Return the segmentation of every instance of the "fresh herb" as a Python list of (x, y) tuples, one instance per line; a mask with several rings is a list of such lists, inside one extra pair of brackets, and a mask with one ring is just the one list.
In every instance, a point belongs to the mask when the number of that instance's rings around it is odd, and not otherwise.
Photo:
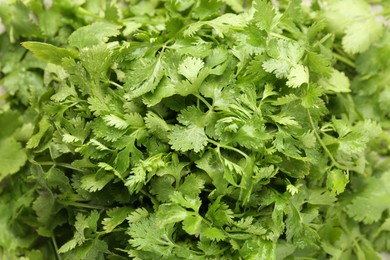
[(5, 259), (337, 259), (380, 259), (378, 252), (390, 251), (390, 168), (389, 145), (390, 55), (389, 4), (385, 1), (344, 0), (302, 1), (187, 0), (117, 1), (31, 1), (0, 1), (0, 51), (0, 84), (5, 91), (1, 96), (0, 123), (0, 258)]

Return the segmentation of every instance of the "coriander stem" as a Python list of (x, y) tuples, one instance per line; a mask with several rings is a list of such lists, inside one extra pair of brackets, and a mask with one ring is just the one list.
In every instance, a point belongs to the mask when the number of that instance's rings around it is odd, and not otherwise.
[(67, 206), (72, 206), (81, 208), (96, 209), (100, 209), (105, 210), (106, 208), (107, 207), (96, 205), (94, 205), (83, 203), (69, 201), (65, 201), (59, 200), (59, 202)]
[(51, 239), (55, 252), (56, 252), (57, 259), (60, 260), (62, 259), (59, 253), (58, 252), (58, 248), (57, 243), (54, 236), (52, 234)]
[(32, 163), (36, 165), (51, 166), (57, 166), (70, 169), (81, 172), (85, 172), (84, 170), (77, 168), (65, 163), (52, 162), (48, 161), (46, 162), (42, 162), (32, 161)]
[(326, 146), (323, 142), (317, 131), (317, 129), (315, 126), (311, 115), (309, 109), (307, 109), (307, 111), (310, 123), (316, 137), (316, 138), (328, 156), (331, 161), (333, 165), (340, 169), (348, 171), (350, 169), (338, 163), (333, 156)]
[(196, 97), (200, 100), (207, 106), (209, 110), (212, 110), (213, 107), (212, 106), (208, 101), (199, 94), (195, 94)]
[(160, 204), (157, 199), (156, 199), (151, 195), (147, 192), (142, 189), (140, 191), (141, 195), (142, 194), (149, 198), (155, 206), (158, 206)]
[(270, 32), (269, 35), (274, 37), (277, 38), (282, 39), (287, 41), (291, 41), (291, 39), (289, 39), (289, 38), (279, 34), (278, 33)]
[(355, 69), (356, 67), (354, 63), (349, 59), (348, 58), (341, 55), (337, 53), (333, 52), (333, 56), (338, 60), (349, 66), (350, 66), (350, 67)]
[(115, 86), (120, 89), (124, 89), (122, 88), (124, 87), (115, 82), (110, 80), (111, 81), (108, 81), (110, 84)]
[(234, 151), (238, 153), (244, 157), (244, 158), (248, 158), (248, 154), (247, 156), (245, 153), (238, 149), (233, 147), (221, 144), (211, 139), (208, 139), (208, 143), (209, 142), (217, 146), (218, 147), (219, 147), (230, 150)]

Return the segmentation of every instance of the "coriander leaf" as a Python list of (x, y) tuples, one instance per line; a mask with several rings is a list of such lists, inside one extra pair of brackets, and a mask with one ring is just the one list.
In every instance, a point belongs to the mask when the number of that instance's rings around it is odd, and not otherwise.
[(34, 56), (44, 61), (52, 63), (57, 65), (61, 65), (62, 63), (62, 59), (65, 58), (77, 58), (77, 53), (74, 51), (63, 48), (61, 48), (54, 46), (50, 44), (38, 42), (23, 42), (22, 45), (24, 47), (32, 52)]
[(187, 210), (186, 210), (180, 206), (172, 204), (163, 204), (159, 206), (159, 211), (158, 209), (157, 217), (162, 221), (158, 224), (164, 227), (167, 223), (168, 224), (174, 223), (182, 221), (186, 218), (188, 214)]
[(44, 136), (46, 132), (47, 131), (49, 130), (51, 126), (46, 117), (44, 117), (40, 120), (39, 125), (39, 131), (31, 137), (27, 144), (26, 148), (30, 149), (38, 146), (41, 140)]
[(256, 25), (260, 30), (264, 30), (268, 32), (271, 31), (275, 21), (276, 15), (273, 5), (269, 2), (264, 0), (257, 0), (253, 3), (256, 11), (255, 16), (255, 21)]
[(192, 83), (194, 82), (197, 77), (200, 70), (204, 67), (204, 63), (201, 59), (193, 57), (187, 57), (187, 58), (183, 60), (183, 62), (179, 65), (178, 72), (184, 76)]
[(220, 229), (213, 227), (205, 227), (201, 229), (201, 231), (202, 235), (209, 239), (213, 241), (220, 241), (226, 239), (227, 237), (224, 232)]
[(339, 71), (335, 69), (332, 69), (332, 72), (329, 78), (321, 78), (318, 82), (319, 86), (321, 86), (328, 93), (343, 93), (350, 92), (350, 82), (348, 78), (344, 73)]
[(0, 180), (2, 180), (9, 175), (13, 174), (18, 172), (21, 167), (24, 166), (27, 160), (27, 157), (25, 149), (23, 149), (20, 143), (16, 141), (13, 137), (9, 137), (4, 139), (0, 139), (0, 166), (1, 164), (0, 173)]
[(287, 85), (290, 87), (295, 88), (300, 86), (305, 83), (309, 83), (309, 73), (308, 68), (302, 65), (297, 65), (291, 69), (289, 74), (288, 77)]
[(309, 70), (311, 70), (315, 72), (323, 75), (327, 78), (331, 75), (332, 71), (331, 64), (330, 60), (325, 57), (324, 55), (310, 51), (308, 52), (307, 53), (307, 63)]
[(201, 201), (199, 197), (199, 196), (184, 195), (180, 192), (178, 191), (174, 191), (172, 195), (170, 197), (171, 201), (176, 203), (182, 206), (182, 207), (194, 209), (193, 210), (196, 212), (198, 212), (201, 205)]
[(126, 81), (125, 86), (129, 91), (128, 93), (131, 98), (136, 98), (141, 96), (151, 91), (154, 91), (157, 86), (163, 77), (164, 75), (164, 70), (160, 58), (154, 59), (140, 60), (136, 66), (142, 67), (142, 70), (138, 69), (130, 70), (126, 75)]
[(103, 219), (102, 221), (103, 229), (107, 232), (111, 232), (119, 225), (126, 220), (126, 219), (132, 211), (132, 209), (128, 207), (118, 207), (110, 209), (106, 212), (108, 217)]
[(97, 173), (86, 174), (81, 177), (81, 181), (80, 186), (83, 189), (91, 192), (95, 192), (103, 189), (114, 177), (113, 175), (101, 169), (97, 171)]
[(196, 152), (202, 151), (207, 144), (208, 140), (207, 136), (205, 133), (203, 128), (195, 125), (185, 126), (174, 125), (172, 128), (170, 133), (168, 137), (169, 139), (169, 143), (172, 147), (172, 149), (179, 151), (185, 152), (189, 150), (193, 150)]
[(73, 32), (69, 37), (69, 45), (79, 48), (77, 49), (82, 49), (87, 47), (91, 47), (98, 44), (107, 42), (109, 37), (115, 36), (119, 34), (119, 30), (121, 26), (106, 22), (95, 22), (95, 23), (82, 27)]
[(128, 232), (131, 238), (129, 242), (131, 246), (139, 250), (148, 251), (155, 253), (160, 256), (168, 256), (175, 245), (172, 238), (173, 226), (168, 224), (163, 227), (159, 227), (159, 219), (154, 215), (149, 215), (148, 217), (144, 218), (132, 223), (129, 227)]
[(376, 20), (372, 18), (362, 22), (356, 22), (347, 27), (345, 34), (342, 40), (343, 47), (347, 52), (352, 54), (361, 53), (367, 50), (371, 44), (379, 40), (383, 33), (383, 28), (382, 24), (376, 21)]
[(108, 125), (116, 128), (121, 130), (126, 129), (129, 125), (125, 120), (115, 115), (106, 115), (105, 117), (104, 115), (104, 120), (107, 124)]
[[(302, 65), (298, 66), (300, 60), (304, 54), (304, 50), (300, 47), (298, 43), (294, 42), (290, 42), (283, 40), (277, 40), (270, 43), (267, 53), (272, 58), (263, 62), (262, 66), (265, 71), (270, 73), (274, 73), (277, 78), (289, 78), (289, 75), (293, 72), (291, 78), (295, 78), (297, 74), (300, 75), (298, 82), (305, 80), (307, 80), (308, 76), (307, 68), (306, 70)], [(296, 68), (293, 67), (296, 66)]]
[(202, 222), (202, 217), (198, 215), (188, 215), (183, 221), (183, 230), (187, 232), (188, 234), (197, 236), (199, 235)]
[(390, 201), (390, 173), (386, 171), (383, 175), (378, 178), (370, 178), (368, 182), (366, 187), (354, 198), (353, 198), (351, 203), (346, 207), (346, 211), (348, 215), (357, 221), (361, 221), (366, 224), (376, 222), (380, 219), (383, 212), (389, 209)]
[(332, 194), (339, 194), (344, 192), (345, 188), (349, 181), (348, 175), (347, 175), (340, 170), (338, 169), (334, 169), (328, 173), (327, 180), (327, 186), (329, 190), (330, 190)]
[(205, 216), (217, 227), (221, 227), (228, 224), (232, 222), (233, 216), (233, 211), (229, 208), (227, 204), (223, 202), (221, 202), (221, 196), (219, 196), (210, 206), (209, 204), (208, 210)]

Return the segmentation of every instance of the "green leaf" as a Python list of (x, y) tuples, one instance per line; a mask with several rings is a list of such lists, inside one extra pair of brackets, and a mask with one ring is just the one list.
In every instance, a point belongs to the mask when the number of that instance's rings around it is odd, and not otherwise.
[(276, 18), (276, 14), (274, 10), (273, 6), (270, 2), (263, 0), (256, 0), (254, 3), (255, 8), (256, 12), (255, 17), (255, 21), (256, 25), (259, 29), (267, 31), (267, 32), (271, 30), (274, 25), (274, 19)]
[(196, 152), (202, 151), (207, 144), (208, 139), (204, 131), (204, 129), (195, 125), (186, 126), (186, 127), (175, 125), (172, 129), (168, 137), (169, 139), (169, 143), (172, 147), (172, 149), (179, 151), (185, 152), (189, 150), (193, 150)]
[(389, 209), (390, 201), (390, 172), (386, 172), (378, 178), (370, 178), (366, 186), (361, 193), (358, 194), (346, 208), (346, 211), (348, 215), (357, 221), (360, 221), (366, 224), (373, 223), (379, 221), (384, 211)]
[(0, 181), (9, 175), (17, 173), (20, 169), (20, 168), (24, 166), (27, 160), (27, 157), (25, 149), (23, 149), (20, 143), (16, 141), (13, 137), (9, 137), (4, 139), (0, 139)]
[(189, 234), (198, 236), (200, 232), (202, 221), (202, 217), (198, 215), (188, 215), (183, 221), (183, 230), (185, 231)]
[(47, 131), (48, 131), (51, 126), (47, 118), (44, 117), (40, 120), (39, 125), (39, 131), (31, 137), (31, 138), (27, 143), (27, 144), (26, 148), (30, 149), (34, 148), (38, 146), (41, 140), (44, 136), (46, 132)]
[(205, 227), (201, 229), (201, 231), (202, 235), (209, 239), (213, 241), (220, 241), (226, 239), (227, 237), (223, 231), (217, 228), (213, 227)]
[(309, 72), (307, 67), (301, 65), (297, 65), (291, 69), (289, 74), (288, 77), (287, 85), (290, 87), (294, 88), (299, 87), (303, 84), (305, 83), (309, 83)]
[(376, 21), (376, 20), (372, 18), (368, 20), (361, 22), (357, 22), (353, 23), (347, 27), (345, 35), (342, 40), (343, 47), (347, 52), (352, 54), (361, 53), (365, 51), (369, 48), (371, 44), (377, 41), (382, 36), (383, 32), (383, 28), (382, 24)]
[(199, 71), (204, 67), (204, 63), (201, 59), (193, 57), (187, 57), (187, 58), (183, 60), (183, 62), (179, 65), (178, 72), (182, 75), (186, 77), (192, 84), (198, 76)]
[(107, 123), (107, 125), (114, 127), (121, 130), (126, 129), (129, 125), (125, 120), (115, 115), (107, 115), (103, 117), (105, 122)]
[(91, 229), (92, 231), (96, 231), (97, 229), (97, 223), (100, 216), (100, 214), (96, 211), (92, 211), (90, 215), (87, 217), (79, 212), (76, 217), (76, 221), (74, 225), (76, 230), (72, 239), (67, 242), (61, 246), (58, 250), (59, 253), (64, 253), (69, 251), (73, 249), (77, 246), (79, 246), (85, 243), (86, 239), (84, 231), (87, 229)]
[(218, 227), (222, 227), (224, 225), (231, 223), (233, 218), (233, 211), (229, 208), (227, 204), (223, 202), (221, 202), (221, 196), (210, 205), (206, 214), (206, 218), (207, 218), (212, 221), (213, 224)]
[(335, 194), (339, 194), (344, 192), (345, 188), (349, 181), (348, 175), (347, 175), (340, 170), (338, 169), (333, 169), (335, 170), (330, 171), (327, 176), (327, 186), (331, 193)]
[(309, 68), (309, 69), (326, 77), (329, 77), (333, 71), (331, 67), (331, 62), (324, 55), (309, 51), (308, 53), (307, 51), (307, 64)]
[(24, 47), (32, 52), (34, 56), (46, 62), (52, 63), (57, 65), (61, 65), (64, 58), (77, 58), (77, 52), (63, 48), (60, 48), (50, 44), (38, 42), (23, 42), (22, 45)]
[(79, 28), (70, 35), (68, 40), (70, 45), (82, 49), (88, 47), (92, 47), (92, 46), (107, 42), (109, 39), (109, 37), (115, 36), (119, 34), (119, 30), (121, 26), (105, 22), (95, 22), (95, 23)]
[(276, 260), (276, 255), (275, 248), (276, 250), (276, 246), (275, 242), (258, 239), (253, 239), (255, 240), (247, 240), (244, 244), (240, 250), (240, 255), (246, 259), (272, 260)]
[(124, 222), (132, 211), (133, 210), (129, 207), (118, 207), (110, 209), (106, 212), (108, 217), (103, 219), (102, 221), (103, 229), (107, 232), (112, 232), (116, 227)]
[(162, 204), (161, 206), (160, 204), (157, 214), (157, 218), (161, 219), (160, 225), (165, 226), (163, 225), (179, 222), (184, 220), (188, 215), (188, 214), (187, 210), (186, 210), (180, 206), (172, 204)]
[(194, 196), (184, 195), (180, 192), (178, 191), (174, 191), (172, 195), (170, 197), (171, 201), (176, 203), (182, 206), (183, 207), (192, 209), (196, 212), (198, 212), (202, 202), (198, 196)]
[(332, 72), (329, 78), (321, 78), (318, 82), (319, 85), (324, 89), (326, 93), (346, 93), (351, 91), (350, 88), (350, 82), (348, 78), (344, 73), (334, 69), (332, 69)]
[[(136, 64), (137, 67), (133, 70), (129, 71), (126, 75), (126, 80), (125, 87), (129, 89), (128, 95), (132, 98), (136, 98), (141, 96), (149, 92), (154, 91), (164, 75), (164, 71), (160, 57), (159, 59), (140, 60), (140, 64)], [(137, 69), (138, 66), (143, 68), (141, 69), (143, 70)]]

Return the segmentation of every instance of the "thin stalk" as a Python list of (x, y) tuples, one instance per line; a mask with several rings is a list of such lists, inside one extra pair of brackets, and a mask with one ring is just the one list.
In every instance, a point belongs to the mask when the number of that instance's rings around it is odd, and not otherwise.
[(194, 95), (200, 100), (207, 106), (209, 110), (212, 110), (213, 108), (213, 106), (204, 98), (199, 94)]
[(155, 206), (158, 206), (160, 203), (151, 195), (147, 192), (141, 189), (140, 192), (142, 194), (148, 197), (152, 202)]
[(291, 41), (291, 39), (285, 36), (278, 34), (279, 33), (270, 32), (269, 35), (275, 37), (275, 38), (279, 38), (287, 41)]
[(349, 168), (338, 163), (333, 156), (326, 146), (323, 142), (315, 126), (311, 115), (309, 110), (307, 108), (307, 111), (310, 123), (316, 137), (316, 138), (328, 156), (331, 161), (333, 165), (340, 169), (347, 171), (349, 171)]
[(58, 252), (58, 247), (54, 236), (52, 234), (51, 239), (55, 252), (56, 252), (57, 259), (60, 260), (62, 259), (59, 253)]
[(356, 69), (356, 67), (354, 63), (352, 62), (354, 61), (352, 61), (346, 57), (343, 56), (337, 53), (333, 52), (333, 56), (338, 60), (351, 67), (352, 68)]
[(229, 146), (221, 144), (211, 139), (208, 139), (208, 143), (209, 142), (217, 146), (218, 147), (234, 151), (238, 153), (244, 157), (245, 158), (249, 157), (243, 152), (236, 148)]
[(65, 163), (51, 162), (49, 161), (45, 162), (41, 162), (33, 161), (32, 163), (36, 165), (49, 166), (57, 166), (70, 169), (81, 172), (85, 172), (85, 170), (80, 169)]
[(66, 201), (62, 201), (60, 200), (59, 202), (67, 206), (72, 206), (81, 208), (96, 209), (100, 209), (104, 210), (107, 208), (102, 206), (96, 205), (94, 205), (82, 203), (76, 202)]
[(110, 80), (109, 82), (110, 84), (115, 86), (120, 89), (124, 89), (122, 88), (124, 87), (115, 82)]

